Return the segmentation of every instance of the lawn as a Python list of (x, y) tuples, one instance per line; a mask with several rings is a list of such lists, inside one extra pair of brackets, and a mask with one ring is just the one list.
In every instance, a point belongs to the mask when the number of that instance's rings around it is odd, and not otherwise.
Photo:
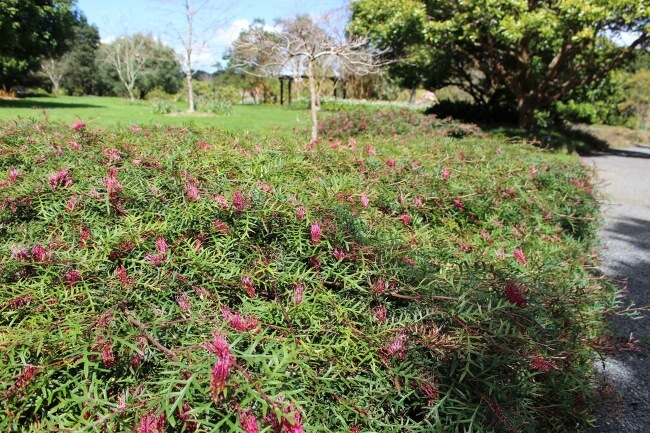
[[(69, 110), (63, 124), (28, 121), (8, 122), (0, 131), (0, 393), (0, 431), (176, 432), (207, 431), (299, 433), (370, 432), (577, 432), (589, 426), (595, 348), (603, 342), (602, 315), (615, 297), (593, 269), (598, 209), (588, 170), (576, 161), (562, 160), (528, 144), (489, 136), (472, 125), (459, 125), (409, 112), (338, 113), (323, 124), (323, 142), (310, 145), (301, 137), (280, 136), (252, 121), (252, 112), (273, 126), (288, 112), (249, 106), (239, 125), (255, 124), (262, 132), (247, 134), (199, 125), (172, 127), (137, 121), (141, 128), (113, 128), (105, 121), (118, 107), (90, 98), (84, 107), (49, 107), (53, 112)], [(140, 107), (122, 106), (135, 119)], [(128, 113), (114, 118), (130, 126)]]
[(171, 115), (154, 114), (150, 101), (138, 101), (131, 103), (125, 98), (88, 96), (80, 97), (61, 96), (56, 98), (50, 97), (35, 97), (12, 100), (0, 99), (0, 121), (19, 119), (17, 118), (40, 120), (46, 118), (50, 121), (68, 123), (80, 119), (94, 127), (113, 127), (117, 125), (127, 127), (133, 125), (162, 125), (185, 126), (190, 125), (220, 128), (232, 131), (290, 134), (294, 127), (305, 131), (309, 126), (309, 116), (307, 111), (285, 109), (277, 106), (235, 105), (231, 114), (226, 116), (220, 116), (203, 113), (190, 114), (183, 111), (187, 108), (182, 104), (176, 104), (175, 110)]

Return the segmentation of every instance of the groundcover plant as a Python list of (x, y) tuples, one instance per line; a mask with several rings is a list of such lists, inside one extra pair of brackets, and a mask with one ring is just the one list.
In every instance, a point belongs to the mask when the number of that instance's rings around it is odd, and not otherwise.
[(600, 334), (602, 311), (612, 297), (590, 270), (597, 204), (585, 168), (547, 156), (540, 150), (487, 137), (468, 126), (460, 139), (426, 130), (307, 144), (303, 139), (256, 138), (207, 129), (148, 127), (103, 131), (84, 124), (56, 125), (25, 121), (4, 125), (0, 140), (0, 431), (203, 432), (361, 432), (576, 431), (588, 425), (592, 345)]

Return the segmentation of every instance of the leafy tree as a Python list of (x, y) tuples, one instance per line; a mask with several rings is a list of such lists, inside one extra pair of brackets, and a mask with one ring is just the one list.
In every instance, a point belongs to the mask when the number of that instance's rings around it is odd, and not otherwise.
[(74, 0), (0, 0), (0, 86), (5, 89), (20, 82), (27, 72), (39, 70), (42, 56), (57, 57), (68, 49), (68, 45), (72, 35), (71, 30), (76, 19), (74, 7)]
[(124, 90), (128, 93), (130, 100), (134, 101), (138, 92), (140, 98), (144, 98), (147, 92), (157, 87), (169, 93), (176, 93), (181, 88), (181, 66), (177, 59), (174, 51), (160, 41), (151, 36), (138, 33), (131, 36), (123, 36), (109, 44), (103, 46), (100, 58), (103, 64), (102, 73), (104, 78), (117, 94)]
[[(548, 108), (574, 90), (602, 80), (611, 71), (621, 66), (639, 48), (649, 44), (650, 10), (645, 3), (634, 0), (607, 0), (563, 1), (497, 0), (493, 1), (403, 0), (398, 1), (356, 0), (351, 5), (353, 16), (349, 29), (356, 34), (370, 35), (374, 44), (400, 57), (407, 66), (401, 74), (404, 79), (409, 75), (422, 76), (426, 85), (432, 89), (454, 84), (464, 89), (480, 104), (493, 104), (504, 97), (517, 105), (519, 126), (527, 128), (534, 126), (534, 111)], [(611, 41), (623, 33), (633, 36), (633, 40), (624, 47)]]
[(143, 72), (136, 81), (136, 87), (139, 91), (139, 95), (140, 99), (144, 99), (147, 93), (155, 88), (157, 88), (169, 94), (175, 94), (181, 89), (183, 82), (183, 76), (181, 70), (181, 66), (173, 49), (152, 38), (147, 37), (145, 43), (150, 54), (145, 64)]
[(85, 16), (80, 15), (73, 29), (74, 33), (74, 37), (70, 49), (63, 58), (66, 66), (62, 84), (62, 87), (70, 94), (78, 94), (82, 95), (95, 94), (99, 93), (99, 79), (97, 73), (97, 57), (99, 53), (100, 43), (99, 31), (97, 27), (88, 23)]

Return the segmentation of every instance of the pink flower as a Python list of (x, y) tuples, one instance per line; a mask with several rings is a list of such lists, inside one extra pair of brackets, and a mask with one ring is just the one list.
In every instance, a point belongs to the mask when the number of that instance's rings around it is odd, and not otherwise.
[(526, 301), (524, 295), (522, 286), (517, 284), (512, 280), (508, 280), (505, 289), (505, 295), (509, 302), (510, 302), (518, 307), (523, 307), (526, 305)]
[(382, 279), (378, 279), (373, 285), (373, 291), (375, 295), (380, 295), (382, 294), (387, 290), (388, 286), (384, 280)]
[(423, 206), (423, 202), (421, 198), (419, 197), (415, 197), (413, 200), (413, 204), (418, 208), (422, 208)]
[(101, 196), (97, 190), (95, 189), (93, 189), (89, 191), (88, 195), (93, 198), (98, 199), (102, 198), (101, 197)]
[(302, 301), (303, 296), (304, 292), (304, 287), (302, 283), (299, 282), (294, 286), (293, 291), (293, 302), (297, 305), (301, 303)]
[(214, 230), (221, 233), (226, 234), (229, 232), (229, 228), (228, 224), (222, 221), (218, 220), (214, 220), (213, 222), (213, 226)]
[(63, 153), (63, 149), (59, 146), (57, 146), (56, 152), (57, 156), (61, 156)]
[(81, 242), (85, 244), (86, 241), (90, 240), (92, 235), (90, 229), (87, 227), (83, 227), (81, 230), (80, 235)]
[(112, 349), (111, 342), (112, 341), (108, 340), (105, 345), (103, 350), (101, 354), (102, 361), (105, 366), (107, 367), (111, 367), (114, 365), (115, 361), (114, 354)]
[(47, 258), (48, 254), (42, 245), (38, 244), (33, 247), (31, 252), (33, 257), (36, 261), (41, 262), (45, 261)]
[(148, 414), (142, 419), (141, 419), (135, 432), (136, 433), (164, 433), (166, 421), (165, 415), (164, 413), (157, 417), (153, 414)]
[(311, 240), (312, 244), (317, 245), (321, 242), (322, 229), (318, 223), (319, 222), (314, 222), (312, 223), (311, 224), (311, 230), (310, 228)]
[(418, 383), (419, 389), (427, 396), (428, 400), (428, 404), (431, 406), (438, 400), (439, 396), (438, 385), (438, 381), (436, 377), (431, 381), (425, 381)]
[(181, 310), (190, 312), (191, 310), (189, 299), (185, 294), (180, 294), (175, 297), (175, 299)]
[(200, 195), (197, 187), (193, 183), (189, 183), (186, 187), (186, 194), (190, 202), (196, 201), (200, 199)]
[(146, 260), (155, 266), (159, 266), (160, 265), (164, 262), (166, 258), (164, 254), (158, 253), (160, 254), (148, 254), (145, 256), (145, 260)]
[(117, 178), (116, 168), (110, 166), (109, 172), (104, 181), (104, 184), (107, 190), (109, 197), (115, 197), (122, 189), (121, 185)]
[(191, 413), (190, 415), (191, 408), (187, 402), (183, 402), (183, 403), (178, 409), (179, 414), (179, 418), (185, 423), (185, 431), (192, 432), (196, 431), (197, 427), (196, 423), (191, 420)]
[(238, 190), (233, 193), (232, 200), (232, 204), (235, 209), (240, 212), (244, 210), (245, 208), (245, 201), (243, 195), (241, 191)]
[(249, 296), (254, 297), (256, 296), (255, 288), (252, 284), (249, 276), (244, 276), (242, 277), (241, 278), (241, 284), (243, 289), (247, 292)]
[(372, 308), (372, 312), (373, 316), (377, 319), (378, 323), (382, 324), (385, 323), (386, 319), (387, 312), (387, 308), (385, 305), (381, 305)]
[(464, 204), (462, 200), (460, 199), (454, 199), (453, 202), (454, 206), (461, 210), (465, 209), (464, 208)]
[(28, 259), (29, 255), (24, 247), (18, 247), (14, 245), (11, 247), (11, 251), (12, 257), (16, 260), (23, 261)]
[(399, 359), (404, 359), (406, 353), (407, 347), (407, 341), (408, 337), (405, 334), (399, 333), (383, 350), (386, 355), (391, 356), (397, 355)]
[(537, 171), (536, 167), (532, 166), (529, 170), (530, 175), (533, 176), (537, 173)]
[(333, 255), (337, 261), (341, 261), (342, 260), (346, 257), (346, 253), (341, 250), (334, 248), (333, 253)]
[(334, 141), (330, 142), (330, 147), (333, 148), (338, 148), (341, 144), (341, 142), (339, 141)]
[(405, 226), (408, 226), (410, 222), (410, 215), (406, 214), (402, 214), (400, 217), (400, 218), (402, 222)]
[(8, 174), (9, 182), (14, 182), (18, 179), (20, 172), (20, 170), (16, 168), (15, 168), (8, 170)]
[(215, 198), (215, 200), (220, 207), (220, 208), (224, 210), (228, 210), (230, 207), (230, 205), (226, 198), (221, 195), (217, 195)]
[(4, 394), (4, 398), (10, 401), (12, 401), (15, 394), (27, 387), (36, 375), (37, 373), (36, 367), (28, 363), (15, 381)]
[(520, 264), (525, 266), (527, 264), (527, 260), (523, 252), (519, 249), (515, 249), (513, 254), (516, 259)]
[(306, 216), (306, 212), (304, 207), (303, 206), (299, 206), (296, 210), (296, 216), (298, 220), (304, 220)]
[(389, 159), (386, 161), (386, 165), (387, 165), (392, 168), (395, 167), (396, 164), (394, 160), (393, 159)]
[(73, 212), (76, 208), (78, 203), (78, 197), (77, 195), (73, 195), (68, 201), (66, 205), (66, 211), (69, 213)]
[(239, 419), (241, 426), (245, 433), (259, 433), (259, 426), (256, 418), (250, 409), (246, 409), (239, 412)]
[(369, 145), (367, 147), (366, 145), (365, 151), (369, 154), (375, 156), (373, 155), (377, 155), (377, 153), (375, 148)]
[(441, 171), (441, 177), (443, 180), (447, 180), (450, 178), (451, 172), (449, 168), (447, 167), (443, 167)]
[(52, 188), (63, 187), (69, 187), (73, 185), (73, 182), (68, 169), (63, 169), (54, 174), (50, 175), (49, 179), (49, 183)]
[(248, 316), (246, 318), (242, 317), (239, 313), (235, 312), (234, 313), (227, 307), (222, 307), (222, 313), (229, 326), (239, 332), (246, 332), (254, 330), (258, 328), (259, 324), (258, 320), (256, 318)]
[(221, 358), (226, 358), (233, 357), (225, 337), (221, 334), (214, 331), (212, 333), (212, 341), (204, 344), (203, 346), (205, 349)]
[(370, 199), (364, 194), (361, 195), (360, 201), (363, 207), (366, 208), (367, 208), (370, 202)]
[(80, 151), (81, 149), (81, 145), (80, 147), (79, 143), (74, 140), (71, 140), (69, 144), (70, 144), (71, 148), (76, 151)]
[(549, 361), (545, 359), (538, 355), (534, 359), (530, 361), (529, 366), (530, 369), (541, 372), (548, 372), (557, 366), (555, 364), (553, 361)]
[(465, 243), (459, 242), (458, 241), (457, 246), (458, 248), (464, 251), (473, 251), (473, 246)]
[(293, 403), (290, 403), (289, 406), (283, 409), (283, 412), (289, 416), (282, 418), (281, 425), (281, 433), (304, 433), (302, 425), (302, 416), (299, 409), (294, 409)]
[(76, 131), (79, 131), (83, 129), (86, 125), (83, 121), (79, 120), (76, 120), (71, 123), (71, 128)]
[(124, 285), (128, 284), (129, 280), (127, 276), (126, 268), (125, 267), (121, 265), (115, 271), (118, 278), (122, 283)]
[(219, 357), (217, 361), (213, 365), (210, 378), (210, 392), (212, 399), (215, 403), (219, 401), (226, 387), (228, 378), (232, 364), (232, 357)]
[(102, 149), (102, 154), (110, 161), (117, 161), (121, 160), (120, 152), (119, 149), (113, 148), (107, 149), (103, 148), (105, 149)]
[(133, 124), (135, 125), (131, 125), (131, 131), (132, 133), (136, 133), (141, 131), (141, 127), (138, 127), (140, 126)]
[(155, 244), (157, 251), (162, 254), (166, 254), (168, 250), (168, 246), (164, 238), (160, 237), (156, 239)]
[(68, 285), (71, 286), (75, 285), (77, 282), (81, 280), (81, 275), (78, 271), (74, 270), (71, 270), (67, 272), (64, 276)]

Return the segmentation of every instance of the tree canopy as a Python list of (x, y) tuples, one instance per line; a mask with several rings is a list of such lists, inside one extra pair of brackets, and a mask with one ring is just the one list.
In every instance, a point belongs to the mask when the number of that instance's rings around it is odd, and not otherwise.
[(480, 104), (490, 104), (505, 97), (515, 105), (519, 113), (519, 124), (523, 127), (533, 127), (535, 110), (547, 108), (574, 90), (604, 79), (609, 72), (621, 66), (637, 49), (649, 45), (650, 6), (637, 0), (583, 0), (579, 1), (481, 0), (464, 1), (432, 0), (402, 0), (398, 1), (356, 0), (351, 5), (353, 15), (349, 30), (357, 34), (369, 35), (376, 46), (389, 50), (389, 54), (403, 61), (392, 69), (405, 80), (422, 80), (427, 87), (438, 88), (447, 85), (456, 85), (467, 91)]
[(19, 83), (21, 78), (28, 71), (38, 69), (43, 56), (54, 58), (68, 50), (69, 43), (73, 36), (73, 27), (78, 18), (78, 12), (74, 9), (75, 0), (0, 0), (0, 57), (0, 87), (7, 88)]

